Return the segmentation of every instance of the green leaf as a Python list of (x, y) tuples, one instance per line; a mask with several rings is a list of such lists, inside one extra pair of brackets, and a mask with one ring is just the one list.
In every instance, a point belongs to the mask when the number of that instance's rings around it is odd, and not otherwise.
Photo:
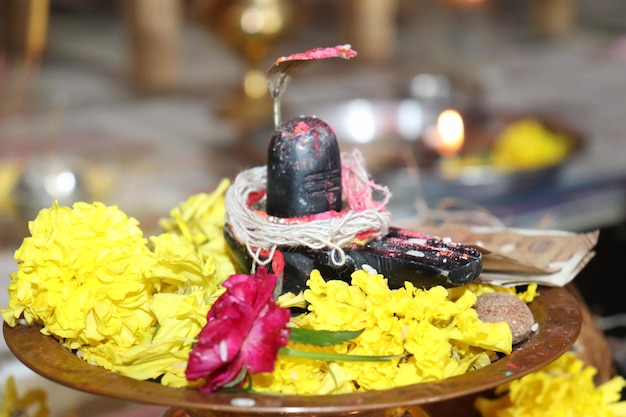
[(339, 361), (348, 361), (371, 362), (383, 362), (404, 357), (404, 355), (375, 356), (367, 355), (352, 355), (328, 353), (311, 352), (288, 348), (279, 348), (279, 354), (287, 356), (316, 360)]
[(363, 331), (363, 329), (355, 331), (341, 331), (319, 330), (296, 328), (290, 328), (290, 341), (297, 343), (321, 346), (326, 346), (338, 344), (351, 340), (359, 336)]

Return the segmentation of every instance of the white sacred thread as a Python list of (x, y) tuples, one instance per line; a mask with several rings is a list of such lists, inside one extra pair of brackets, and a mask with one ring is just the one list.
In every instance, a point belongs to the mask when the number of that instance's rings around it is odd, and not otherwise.
[[(226, 220), (235, 238), (246, 246), (248, 252), (256, 265), (265, 265), (271, 262), (277, 246), (304, 246), (314, 250), (330, 249), (332, 263), (339, 267), (345, 263), (345, 253), (342, 247), (354, 241), (360, 233), (370, 232), (372, 238), (380, 238), (389, 232), (390, 214), (386, 209), (386, 205), (390, 198), (390, 193), (386, 187), (381, 186), (370, 180), (364, 165), (364, 159), (359, 151), (355, 150), (351, 153), (342, 152), (342, 187), (347, 208), (338, 216), (309, 220), (302, 222), (267, 215), (264, 211), (265, 197), (260, 200), (255, 208), (248, 207), (249, 195), (266, 192), (267, 180), (267, 166), (254, 167), (239, 173), (225, 195)], [(373, 199), (373, 191), (377, 191), (383, 198), (378, 201)], [(270, 253), (266, 259), (262, 259), (261, 254), (264, 249)]]

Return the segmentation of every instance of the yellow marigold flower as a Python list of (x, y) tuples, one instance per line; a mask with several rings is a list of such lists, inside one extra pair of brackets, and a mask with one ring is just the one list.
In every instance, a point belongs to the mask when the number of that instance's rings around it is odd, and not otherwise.
[[(455, 316), (455, 321), (456, 329), (455, 334), (451, 335), (451, 338), (458, 342), (488, 350), (493, 350), (506, 353), (507, 354), (511, 353), (512, 347), (512, 337), (502, 337), (502, 334), (493, 332), (493, 329), (484, 325), (487, 324), (478, 319), (478, 314), (475, 309), (469, 308), (475, 303), (476, 297), (472, 292), (466, 292), (466, 295), (459, 300), (470, 299), (471, 303), (464, 304), (469, 307), (461, 311)], [(504, 323), (494, 323), (501, 326)]]
[(311, 395), (320, 395), (356, 392), (356, 389), (353, 382), (354, 378), (349, 371), (337, 363), (289, 357), (279, 355), (275, 364), (275, 372), (257, 374), (253, 375), (253, 386), (256, 391), (273, 392), (279, 392), (288, 394)]
[(538, 286), (536, 283), (532, 283), (526, 286), (525, 290), (518, 292), (515, 287), (505, 287), (473, 282), (474, 283), (467, 284), (463, 286), (448, 288), (448, 292), (450, 299), (457, 299), (469, 290), (477, 296), (485, 293), (498, 292), (502, 292), (515, 295), (523, 301), (527, 303), (531, 302), (539, 295), (538, 290)]
[[(290, 348), (322, 353), (364, 355), (397, 356), (399, 358), (383, 362), (317, 361), (288, 357), (279, 357), (275, 372), (253, 376), (254, 388), (261, 391), (316, 394), (388, 389), (403, 385), (427, 381), (434, 381), (489, 365), (493, 352), (511, 353), (512, 336), (507, 323), (485, 323), (480, 321), (473, 307), (477, 295), (468, 288), (457, 290), (453, 300), (445, 288), (419, 289), (409, 283), (397, 290), (390, 290), (383, 275), (361, 270), (354, 273), (350, 284), (336, 280), (325, 281), (318, 270), (314, 270), (310, 275), (304, 295), (309, 305), (309, 312), (292, 319), (295, 325), (303, 328), (339, 331), (364, 329), (360, 336), (346, 343), (322, 347), (318, 346), (289, 344)], [(307, 382), (300, 381), (299, 374), (312, 375)], [(327, 385), (335, 380), (332, 389)], [(477, 286), (482, 291), (490, 291)]]
[(194, 384), (186, 380), (185, 369), (193, 343), (200, 330), (206, 323), (206, 314), (212, 304), (224, 291), (221, 283), (236, 270), (229, 256), (223, 236), (224, 217), (223, 206), (223, 195), (229, 183), (225, 179), (215, 192), (194, 195), (171, 212), (172, 218), (162, 220), (161, 224), (168, 231), (149, 239), (156, 261), (149, 275), (158, 291), (153, 295), (150, 305), (150, 311), (156, 318), (157, 325), (150, 331), (150, 337), (128, 350), (115, 349), (110, 346), (100, 346), (96, 349), (84, 349), (82, 353), (85, 359), (122, 374), (139, 379), (151, 379), (161, 376), (161, 383), (169, 386), (182, 387)]
[(154, 322), (149, 307), (153, 284), (145, 278), (155, 263), (154, 255), (149, 249), (136, 220), (128, 217), (115, 206), (108, 207), (100, 203), (76, 203), (72, 208), (60, 206), (55, 202), (52, 207), (42, 210), (34, 221), (29, 223), (31, 237), (27, 237), (15, 253), (18, 271), (10, 275), (12, 280), (9, 286), (9, 306), (2, 310), (2, 317), (12, 327), (21, 316), (29, 323), (37, 322), (43, 324), (43, 332), (63, 339), (66, 346), (72, 349), (85, 345), (95, 345), (106, 340), (113, 340), (120, 346), (132, 346)]
[(306, 301), (302, 292), (297, 295), (290, 293), (284, 293), (279, 296), (276, 301), (277, 305), (283, 308), (290, 308), (295, 307), (302, 308), (306, 308)]
[(188, 293), (202, 288), (214, 300), (223, 290), (220, 285), (222, 281), (217, 278), (218, 272), (218, 261), (211, 255), (206, 256), (197, 251), (191, 242), (178, 235), (170, 233), (165, 233), (158, 236), (152, 236), (150, 239), (157, 261), (150, 274), (158, 279), (156, 284), (159, 288), (159, 292), (173, 292)]
[(124, 349), (112, 343), (103, 343), (96, 346), (86, 347), (81, 350), (81, 354), (84, 359), (120, 374), (137, 379), (154, 379), (162, 376), (162, 383), (166, 385), (180, 387), (189, 385), (184, 373), (191, 348), (200, 330), (206, 323), (206, 312), (209, 307), (206, 302), (204, 291), (198, 290), (188, 295), (172, 293), (159, 293), (154, 295), (150, 307), (157, 318), (159, 325), (153, 329), (151, 333), (146, 333), (144, 340), (130, 348)]
[(212, 193), (199, 193), (193, 195), (170, 211), (171, 218), (167, 218), (161, 219), (160, 224), (161, 228), (166, 232), (175, 230), (197, 245), (201, 245), (223, 234), (224, 218), (225, 214), (224, 195), (230, 184), (230, 180), (223, 178), (217, 188)]
[(185, 370), (193, 342), (206, 322), (206, 314), (213, 302), (223, 291), (222, 282), (236, 270), (229, 257), (222, 231), (224, 224), (223, 194), (229, 183), (224, 181), (214, 193), (195, 195), (173, 211), (173, 220), (163, 220), (168, 230), (160, 235), (145, 239), (136, 220), (128, 217), (116, 207), (107, 207), (100, 203), (77, 203), (71, 208), (54, 204), (51, 208), (42, 210), (34, 221), (29, 224), (31, 234), (16, 252), (18, 267), (9, 286), (9, 306), (1, 311), (4, 320), (13, 327), (20, 317), (43, 325), (43, 332), (58, 337), (66, 347), (74, 350), (87, 361), (136, 379), (160, 378), (163, 384), (174, 386), (188, 386)]
[(224, 195), (231, 183), (229, 179), (223, 179), (215, 190), (210, 193), (200, 193), (192, 195), (178, 206), (171, 210), (169, 218), (160, 219), (160, 225), (163, 231), (178, 234), (193, 244), (202, 257), (212, 256), (217, 261), (217, 281), (222, 282), (231, 275), (237, 272), (234, 267), (235, 263), (232, 259), (223, 232), (225, 224), (225, 212)]
[(496, 394), (501, 394), (500, 398), (490, 399), (483, 397), (476, 398), (475, 406), (483, 417), (565, 417), (574, 416), (597, 417), (621, 417), (626, 416), (626, 402), (620, 402), (621, 391), (626, 385), (626, 381), (620, 376), (615, 377), (609, 381), (597, 387), (592, 380), (597, 371), (593, 366), (585, 367), (583, 362), (571, 352), (567, 352), (558, 359), (540, 370), (527, 375), (510, 383), (501, 386), (496, 389)]

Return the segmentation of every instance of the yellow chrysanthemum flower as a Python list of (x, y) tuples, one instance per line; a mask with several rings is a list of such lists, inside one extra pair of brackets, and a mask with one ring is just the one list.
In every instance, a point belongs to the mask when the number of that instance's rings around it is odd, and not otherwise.
[(42, 333), (54, 335), (63, 340), (64, 345), (71, 349), (98, 344), (106, 340), (114, 340), (117, 345), (131, 347), (155, 322), (148, 308), (154, 284), (146, 278), (156, 262), (154, 255), (149, 249), (136, 220), (128, 217), (115, 206), (108, 207), (100, 203), (76, 203), (72, 208), (60, 206), (55, 202), (52, 207), (42, 210), (34, 221), (29, 222), (31, 237), (27, 237), (15, 253), (19, 270), (11, 275), (12, 280), (9, 286), (9, 307), (2, 310), (2, 316), (9, 325), (14, 326), (21, 315), (29, 323), (37, 322), (43, 324)]
[(156, 293), (151, 302), (151, 310), (157, 318), (159, 325), (152, 330), (153, 333), (146, 333), (144, 341), (124, 350), (110, 342), (83, 348), (79, 353), (84, 359), (126, 376), (143, 380), (162, 377), (161, 381), (164, 385), (181, 387), (189, 385), (184, 372), (191, 348), (200, 330), (206, 323), (206, 313), (210, 307), (205, 300), (205, 293), (202, 289), (188, 295), (173, 293)]
[(477, 296), (485, 293), (502, 292), (515, 295), (523, 301), (527, 303), (531, 302), (539, 295), (538, 288), (538, 284), (532, 283), (527, 285), (524, 290), (519, 291), (514, 287), (506, 287), (489, 285), (473, 282), (463, 286), (447, 288), (450, 299), (457, 299), (463, 295), (468, 290), (472, 292)]
[(199, 193), (191, 196), (184, 202), (170, 212), (170, 217), (161, 219), (160, 224), (163, 231), (181, 235), (184, 239), (192, 243), (202, 257), (213, 257), (217, 263), (216, 269), (217, 281), (222, 282), (231, 275), (236, 273), (234, 261), (223, 234), (225, 222), (225, 212), (224, 195), (231, 183), (229, 179), (223, 179), (212, 193)]
[(494, 352), (510, 353), (512, 348), (512, 336), (507, 323), (485, 323), (479, 320), (473, 305), (479, 291), (493, 291), (490, 287), (477, 285), (454, 289), (454, 298), (444, 287), (435, 287), (427, 290), (419, 289), (407, 282), (403, 288), (391, 291), (384, 276), (363, 270), (356, 271), (352, 276), (351, 284), (336, 280), (325, 281), (315, 269), (310, 276), (304, 296), (309, 304), (309, 312), (293, 319), (294, 325), (303, 328), (339, 331), (364, 329), (360, 336), (343, 344), (322, 347), (290, 344), (289, 348), (322, 353), (385, 356), (398, 356), (398, 358), (383, 362), (320, 361), (300, 359), (288, 356), (279, 356), (274, 373), (253, 376), (254, 390), (306, 394), (324, 394), (387, 389), (409, 384), (442, 379), (488, 365)]
[[(353, 375), (338, 362), (330, 362), (281, 356), (279, 355), (275, 364), (275, 370), (271, 373), (262, 373), (253, 375), (253, 388), (257, 391), (304, 395), (311, 394), (324, 395), (356, 392)], [(302, 349), (302, 345), (292, 345)]]
[(620, 402), (621, 391), (626, 385), (624, 378), (618, 376), (599, 386), (595, 386), (593, 378), (597, 371), (593, 366), (585, 367), (583, 362), (571, 352), (567, 352), (558, 359), (540, 370), (527, 375), (510, 383), (501, 386), (496, 389), (496, 395), (503, 395), (495, 400), (480, 396), (474, 404), (483, 417), (567, 417), (574, 416), (597, 417), (626, 417), (626, 402)]
[(163, 384), (174, 386), (189, 386), (184, 373), (193, 342), (206, 322), (206, 314), (213, 302), (223, 291), (222, 282), (235, 271), (222, 232), (224, 225), (224, 192), (230, 183), (225, 179), (215, 192), (195, 195), (172, 211), (172, 218), (162, 222), (168, 229), (165, 233), (146, 239), (136, 220), (129, 217), (116, 207), (108, 207), (100, 203), (75, 203), (72, 208), (55, 205), (42, 211), (30, 225), (31, 237), (26, 238), (15, 254), (19, 264), (9, 286), (9, 306), (1, 311), (4, 320), (13, 327), (22, 316), (27, 322), (44, 325), (42, 332), (57, 337), (63, 345), (76, 351), (83, 359), (127, 376), (139, 379), (161, 378)]

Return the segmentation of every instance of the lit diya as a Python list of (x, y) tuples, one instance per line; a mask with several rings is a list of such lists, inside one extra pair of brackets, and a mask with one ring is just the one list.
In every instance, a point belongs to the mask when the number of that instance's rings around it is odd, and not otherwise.
[(478, 277), (482, 269), (481, 253), (474, 248), (412, 230), (391, 226), (386, 205), (391, 196), (387, 188), (371, 180), (360, 152), (341, 152), (333, 128), (319, 118), (307, 116), (296, 117), (281, 123), (280, 99), (294, 72), (314, 60), (337, 57), (347, 59), (354, 57), (357, 53), (348, 46), (321, 48), (280, 58), (267, 71), (270, 93), (274, 101), (275, 129), (269, 142), (267, 165), (246, 170), (238, 174), (226, 195), (226, 238), (245, 271), (265, 264), (274, 272), (284, 277), (283, 290), (295, 292), (305, 289), (311, 270), (318, 269), (325, 278), (349, 281), (351, 273), (367, 265), (389, 278), (389, 288), (400, 288), (407, 280), (418, 287), (428, 288), (438, 285), (449, 287), (467, 284)]

